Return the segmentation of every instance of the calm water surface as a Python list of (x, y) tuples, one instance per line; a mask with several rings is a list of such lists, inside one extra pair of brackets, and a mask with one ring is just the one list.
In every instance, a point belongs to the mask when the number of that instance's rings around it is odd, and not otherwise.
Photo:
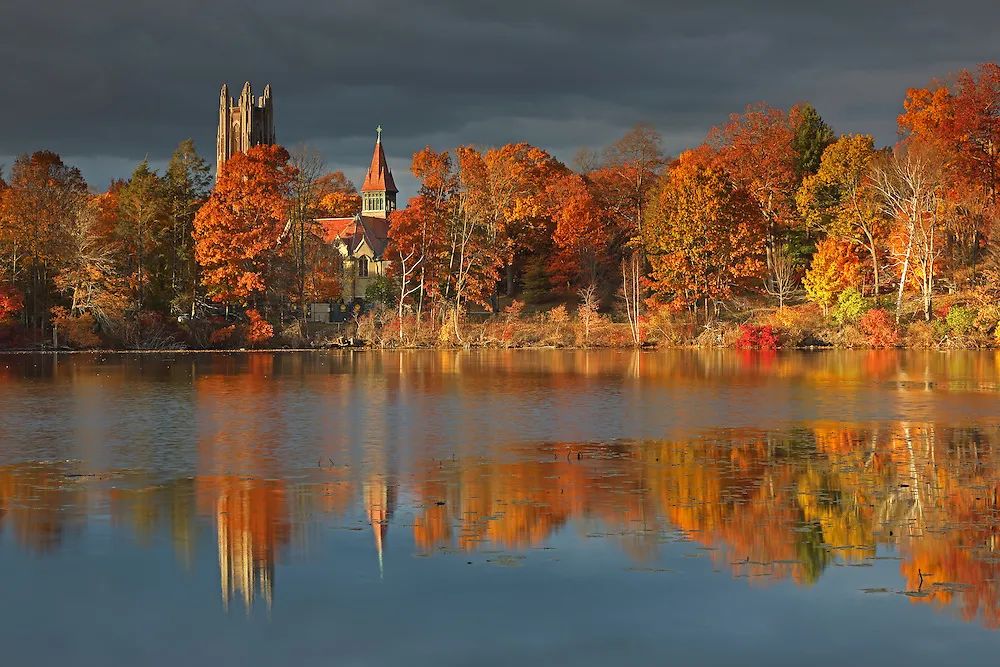
[(451, 352), (0, 356), (0, 662), (5, 665), (345, 664), (349, 665), (670, 664), (995, 664), (1000, 646), (1000, 353), (864, 352), (762, 354), (729, 352)]

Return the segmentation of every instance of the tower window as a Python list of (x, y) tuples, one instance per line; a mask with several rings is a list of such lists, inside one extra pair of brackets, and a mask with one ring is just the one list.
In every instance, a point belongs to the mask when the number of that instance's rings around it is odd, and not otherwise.
[(368, 277), (369, 273), (369, 261), (367, 257), (363, 256), (358, 259), (358, 277)]

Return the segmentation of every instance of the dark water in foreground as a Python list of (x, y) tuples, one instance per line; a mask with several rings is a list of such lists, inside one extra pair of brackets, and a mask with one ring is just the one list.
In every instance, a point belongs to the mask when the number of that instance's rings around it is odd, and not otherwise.
[(995, 664), (1000, 647), (1000, 354), (871, 352), (762, 355), (736, 352), (450, 352), (59, 356), (0, 356), (0, 665), (562, 664), (919, 665)]

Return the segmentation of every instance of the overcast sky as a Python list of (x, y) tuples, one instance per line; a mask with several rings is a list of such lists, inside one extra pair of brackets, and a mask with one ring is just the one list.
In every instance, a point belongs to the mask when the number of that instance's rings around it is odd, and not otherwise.
[(601, 147), (641, 120), (658, 127), (671, 153), (697, 143), (710, 127), (751, 102), (765, 101), (779, 107), (810, 100), (838, 132), (868, 132), (887, 145), (895, 140), (895, 123), (906, 89), (1000, 56), (1000, 2), (996, 0), (836, 0), (832, 2), (741, 0), (686, 2), (631, 0), (279, 0), (260, 2), (170, 0), (0, 0), (0, 162), (9, 165), (16, 154), (48, 147), (81, 168), (93, 188), (105, 188), (112, 177), (125, 177), (144, 156), (161, 168), (178, 141), (191, 136), (206, 159), (213, 161), (219, 87), (226, 81), (235, 95), (246, 79), (258, 94), (267, 82), (274, 90), (277, 140), (288, 146), (306, 143), (320, 150), (330, 168), (341, 168), (360, 186), (378, 123), (384, 127), (384, 143), (403, 196), (412, 195), (408, 156), (426, 144), (445, 149), (465, 142), (485, 145), (522, 140), (537, 144), (569, 162), (580, 147)]

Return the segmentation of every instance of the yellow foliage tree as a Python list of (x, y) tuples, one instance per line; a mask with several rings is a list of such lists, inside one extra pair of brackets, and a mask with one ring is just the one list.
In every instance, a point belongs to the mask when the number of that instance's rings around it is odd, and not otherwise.
[(829, 236), (818, 244), (817, 250), (803, 280), (803, 284), (809, 299), (821, 306), (825, 314), (841, 292), (848, 287), (855, 286), (860, 282), (861, 264), (849, 243)]

